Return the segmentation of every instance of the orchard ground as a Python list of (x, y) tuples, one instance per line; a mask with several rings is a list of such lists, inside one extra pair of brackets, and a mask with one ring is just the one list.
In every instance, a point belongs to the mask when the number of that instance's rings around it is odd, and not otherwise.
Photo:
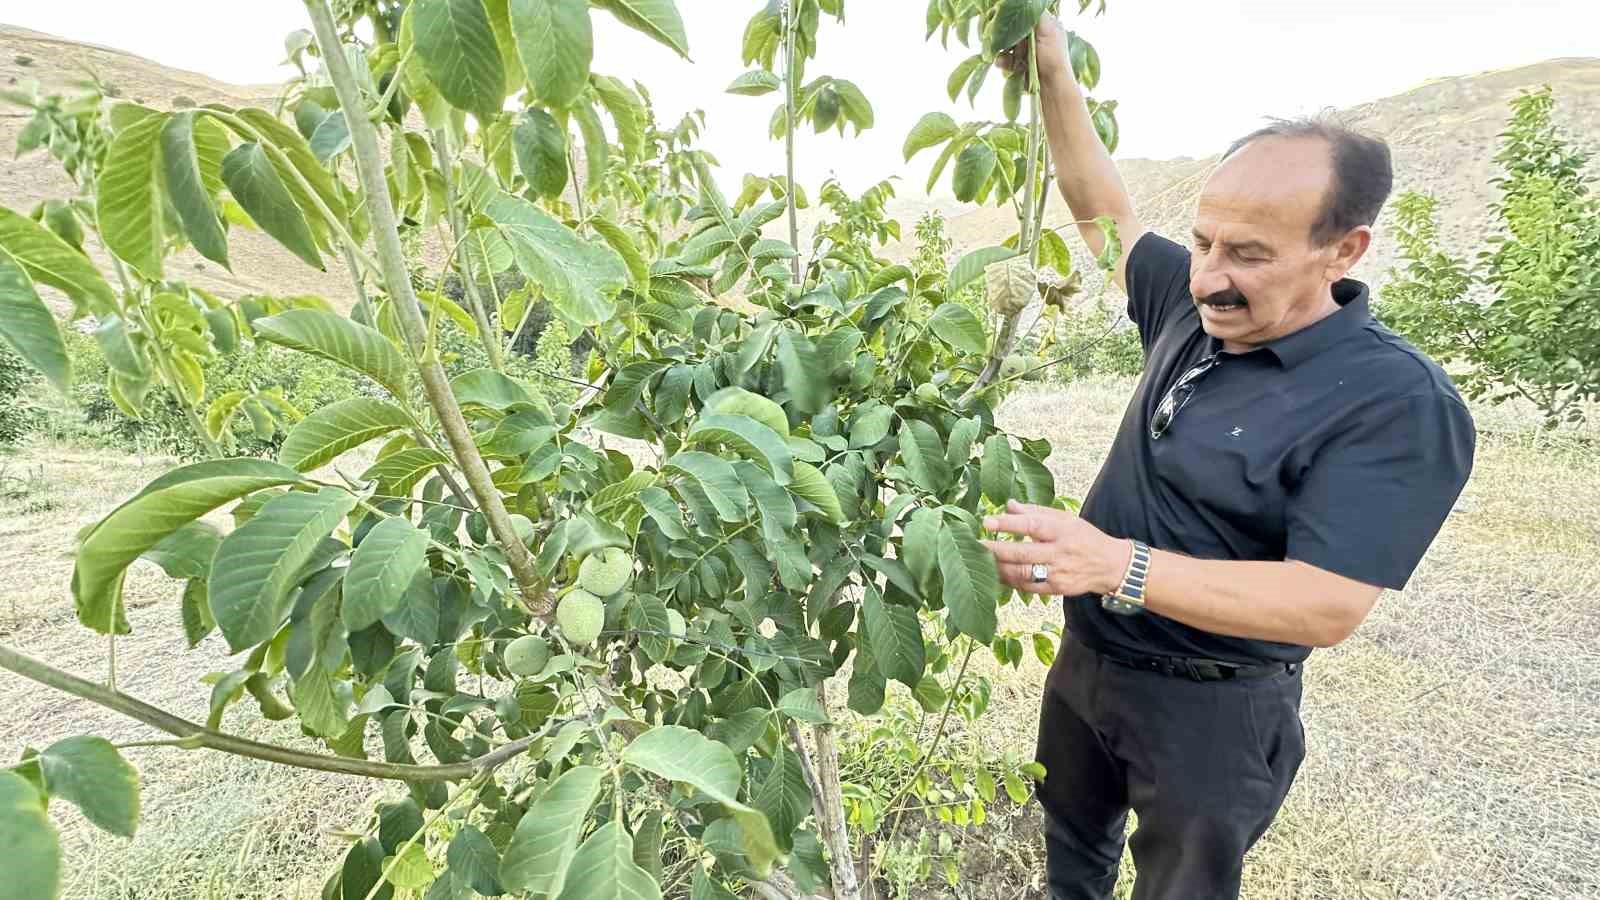
[[(1600, 584), (1600, 427), (1542, 432), (1526, 409), (1479, 407), (1479, 462), (1460, 503), (1406, 591), (1384, 595), (1368, 622), (1341, 647), (1315, 653), (1308, 668), (1304, 717), (1311, 752), (1277, 823), (1246, 861), (1246, 898), (1575, 898), (1600, 896)], [(360, 828), (375, 795), (397, 794), (395, 785), (303, 772), (205, 752), (155, 748), (128, 750), (145, 783), (143, 818), (137, 838), (125, 842), (91, 831), (68, 805), (52, 811), (64, 824), (66, 897), (159, 900), (223, 897), (315, 898), (348, 828)], [(10, 583), (0, 602), (0, 637), (20, 649), (92, 678), (106, 673), (107, 642), (77, 626), (68, 589), (73, 535), (160, 473), (170, 461), (36, 443), (0, 460), (0, 567)], [(204, 719), (208, 689), (198, 678), (228, 665), (218, 637), (184, 653), (175, 587), (151, 564), (131, 569), (127, 592), (134, 635), (116, 644), (120, 688), (193, 719)], [(1001, 417), (1015, 434), (1050, 438), (1059, 491), (1081, 497), (1093, 479), (1131, 390), (1128, 380), (1089, 380), (1066, 387), (1033, 388), (1007, 402)], [(936, 863), (913, 897), (1042, 898), (1042, 856), (1037, 807), (1009, 808), (1001, 798), (982, 827), (948, 831), (960, 854), (961, 884), (946, 887)], [(144, 727), (72, 698), (0, 673), (0, 754), (7, 758), (69, 734), (95, 733), (124, 742), (152, 737)], [(975, 733), (953, 735), (952, 752), (1031, 752), (1044, 666), (1029, 654), (1015, 670), (980, 655), (994, 684), (993, 705)], [(1013, 604), (1003, 608), (1003, 626), (1059, 625), (1057, 604)], [(258, 723), (247, 735), (313, 749), (293, 726)], [(234, 707), (223, 728), (244, 731), (247, 717)]]

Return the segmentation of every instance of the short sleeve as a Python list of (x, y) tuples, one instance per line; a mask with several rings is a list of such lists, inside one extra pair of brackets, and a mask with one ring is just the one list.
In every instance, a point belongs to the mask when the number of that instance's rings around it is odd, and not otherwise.
[(1129, 302), (1127, 314), (1139, 329), (1142, 344), (1147, 354), (1159, 336), (1163, 327), (1184, 304), (1189, 302), (1190, 252), (1180, 245), (1153, 232), (1146, 232), (1136, 243), (1128, 255), (1125, 281)]
[(1438, 389), (1371, 406), (1315, 454), (1305, 475), (1288, 499), (1286, 521), (1286, 556), (1363, 583), (1402, 590), (1455, 503), (1471, 472), (1475, 448), (1475, 428), (1469, 412), (1453, 391)]

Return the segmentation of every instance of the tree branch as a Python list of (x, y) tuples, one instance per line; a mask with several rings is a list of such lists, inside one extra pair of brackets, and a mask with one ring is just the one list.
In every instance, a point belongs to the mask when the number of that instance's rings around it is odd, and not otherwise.
[[(374, 126), (364, 114), (359, 91), (339, 41), (334, 20), (326, 0), (305, 0), (325, 65), (348, 121), (359, 176), (371, 212), (372, 228), (385, 283), (405, 331), (406, 341), (413, 355), (419, 355), (426, 344), (426, 328), (405, 263)], [(447, 440), (492, 531), (505, 554), (525, 604), (539, 617), (550, 616), (553, 604), (543, 580), (539, 577), (533, 558), (516, 534), (501, 496), (478, 449), (450, 387), (448, 377), (436, 357), (425, 355), (417, 362), (425, 390)]]
[(382, 779), (425, 782), (461, 780), (497, 768), (524, 752), (536, 737), (524, 737), (466, 762), (444, 765), (397, 764), (303, 752), (222, 733), (187, 720), (121, 692), (93, 683), (0, 644), (0, 667), (41, 684), (104, 707), (179, 738), (186, 745), (299, 768)]

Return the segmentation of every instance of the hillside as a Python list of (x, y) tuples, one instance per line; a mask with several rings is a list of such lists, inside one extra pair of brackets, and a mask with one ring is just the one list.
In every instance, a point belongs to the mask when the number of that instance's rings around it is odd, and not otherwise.
[[(176, 98), (186, 98), (200, 104), (214, 102), (272, 108), (279, 90), (276, 85), (230, 85), (193, 72), (170, 68), (124, 51), (77, 42), (10, 25), (0, 24), (0, 85), (25, 91), (30, 81), (37, 82), (44, 92), (76, 93), (73, 82), (83, 78), (85, 69), (92, 70), (124, 99), (162, 110), (173, 109)], [(285, 295), (313, 294), (342, 299), (354, 291), (338, 257), (330, 259), (326, 274), (308, 267), (261, 232), (235, 228), (229, 236), (232, 273), (189, 249), (174, 258), (174, 274), (197, 286), (229, 297), (248, 292)], [(0, 169), (0, 204), (25, 213), (43, 199), (69, 197), (75, 189), (55, 159), (42, 150), (12, 161), (17, 136), (30, 114), (0, 102), (0, 155), (7, 161)], [(94, 246), (90, 251), (104, 262), (105, 255)]]
[[(1443, 240), (1450, 250), (1467, 256), (1476, 253), (1490, 223), (1489, 207), (1495, 198), (1493, 156), (1509, 112), (1508, 103), (1522, 91), (1548, 84), (1555, 88), (1557, 120), (1570, 138), (1600, 149), (1600, 59), (1557, 59), (1525, 67), (1434, 80), (1405, 93), (1336, 112), (1344, 121), (1390, 142), (1394, 154), (1396, 174), (1395, 194), (1414, 189), (1439, 198)], [(1119, 168), (1141, 215), (1152, 228), (1186, 243), (1197, 195), (1218, 157), (1204, 159), (1118, 160)], [(949, 218), (947, 229), (957, 252), (996, 242), (1016, 228), (1010, 209), (972, 209), (949, 200), (937, 205)], [(1396, 256), (1385, 210), (1372, 250), (1353, 275), (1379, 283)], [(1066, 222), (1070, 217), (1058, 193), (1053, 193), (1045, 214), (1047, 224)], [(906, 209), (913, 213), (904, 233), (928, 202), (921, 198), (906, 198)], [(902, 259), (912, 248), (903, 245), (889, 247), (885, 255)], [(1082, 244), (1068, 231), (1069, 245)]]
[[(1347, 121), (1387, 139), (1395, 150), (1398, 191), (1420, 190), (1440, 197), (1446, 243), (1457, 252), (1472, 252), (1483, 235), (1494, 194), (1492, 158), (1509, 102), (1519, 91), (1550, 83), (1556, 90), (1558, 118), (1571, 136), (1598, 146), (1600, 138), (1600, 59), (1558, 59), (1520, 68), (1438, 79), (1401, 94), (1339, 112)], [(161, 109), (172, 109), (176, 98), (271, 107), (279, 91), (275, 85), (228, 85), (196, 73), (170, 68), (132, 54), (0, 24), (0, 83), (17, 89), (36, 79), (47, 89), (66, 89), (85, 67), (95, 70), (124, 97)], [(232, 239), (232, 273), (187, 250), (178, 260), (185, 279), (227, 295), (253, 291), (283, 294), (315, 293), (343, 303), (352, 299), (349, 278), (335, 258), (326, 274), (312, 271), (259, 232), (236, 231)], [(1152, 226), (1181, 240), (1188, 230), (1195, 198), (1216, 159), (1120, 160), (1119, 165), (1140, 212)], [(1010, 209), (974, 209), (947, 197), (903, 194), (890, 205), (908, 240), (886, 248), (885, 255), (902, 260), (912, 252), (911, 231), (918, 216), (930, 209), (945, 213), (955, 253), (999, 241), (1015, 227)], [(37, 152), (0, 169), (0, 204), (25, 211), (44, 198), (66, 196), (72, 187), (51, 157)], [(1377, 281), (1392, 262), (1395, 246), (1382, 226), (1373, 249), (1355, 275)], [(26, 119), (9, 108), (0, 113), (0, 153), (12, 147)], [(1065, 223), (1070, 216), (1057, 195), (1047, 208), (1047, 224)], [(921, 182), (930, 160), (922, 158), (907, 173), (907, 183)], [(818, 213), (814, 207), (801, 215), (806, 234)], [(1068, 231), (1069, 245), (1080, 244)]]

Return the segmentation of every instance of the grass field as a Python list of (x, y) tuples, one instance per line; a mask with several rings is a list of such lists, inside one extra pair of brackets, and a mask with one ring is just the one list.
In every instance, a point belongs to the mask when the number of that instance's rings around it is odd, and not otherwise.
[[(1405, 592), (1386, 594), (1362, 629), (1340, 646), (1314, 655), (1307, 669), (1304, 711), (1310, 753), (1281, 817), (1248, 859), (1244, 895), (1250, 898), (1591, 898), (1600, 896), (1600, 603), (1600, 427), (1542, 434), (1531, 416), (1513, 409), (1478, 409), (1481, 435), (1476, 470), (1454, 514)], [(128, 750), (146, 785), (143, 823), (133, 841), (110, 839), (88, 829), (64, 803), (51, 810), (65, 823), (67, 898), (316, 898), (328, 865), (345, 846), (337, 832), (360, 824), (384, 786), (173, 749)], [(37, 443), (0, 459), (0, 566), (10, 582), (0, 602), (0, 640), (87, 677), (104, 677), (107, 643), (76, 625), (68, 588), (72, 535), (157, 475), (168, 462)], [(218, 639), (184, 653), (174, 586), (153, 565), (139, 564), (126, 587), (135, 634), (118, 642), (119, 685), (128, 692), (191, 718), (204, 718), (208, 688), (197, 680), (208, 671), (230, 667)], [(1049, 438), (1057, 449), (1050, 462), (1063, 493), (1081, 497), (1102, 459), (1131, 387), (1128, 381), (1092, 381), (1019, 395), (1002, 412), (1013, 432)], [(1030, 808), (994, 816), (983, 828), (961, 835), (963, 883), (953, 890), (930, 880), (917, 895), (995, 898), (1041, 897), (1042, 863), (1035, 811)], [(88, 731), (124, 741), (150, 736), (141, 725), (0, 673), (0, 756), (14, 759), (25, 747)], [(1031, 751), (1044, 667), (1030, 657), (1019, 669), (1001, 668), (984, 658), (995, 687), (992, 709), (977, 733), (955, 735), (953, 747)], [(311, 749), (295, 727), (247, 722), (236, 706), (223, 728)], [(1007, 606), (1010, 626), (1060, 623), (1058, 606)]]

